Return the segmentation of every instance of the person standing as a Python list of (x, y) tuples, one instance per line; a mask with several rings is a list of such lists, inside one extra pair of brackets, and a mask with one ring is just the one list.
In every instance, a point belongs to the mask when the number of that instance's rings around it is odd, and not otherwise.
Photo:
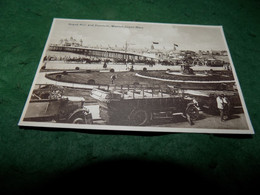
[(225, 95), (220, 95), (222, 96), (217, 96), (216, 100), (217, 104), (217, 107), (220, 113), (221, 122), (222, 121), (224, 121), (224, 103), (223, 96)]
[(111, 77), (111, 83), (114, 84), (114, 82), (116, 79), (116, 75), (113, 74)]
[(128, 61), (129, 60), (125, 59), (126, 71), (128, 68)]
[(108, 68), (107, 67), (107, 61), (105, 59), (103, 66), (104, 69)]
[(225, 120), (229, 119), (230, 115), (230, 102), (228, 98), (226, 97), (228, 96), (223, 96), (223, 104), (224, 118)]

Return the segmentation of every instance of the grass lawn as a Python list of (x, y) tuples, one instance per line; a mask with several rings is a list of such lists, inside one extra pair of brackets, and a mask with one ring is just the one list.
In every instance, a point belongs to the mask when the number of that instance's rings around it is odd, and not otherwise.
[[(107, 84), (111, 84), (111, 76), (114, 75), (116, 76), (116, 80), (114, 82), (115, 84), (122, 85), (132, 84), (136, 83), (143, 84), (151, 84), (149, 85), (158, 84), (163, 84), (163, 82), (161, 81), (153, 80), (142, 78), (135, 76), (136, 72), (129, 72), (131, 71), (123, 72), (113, 72), (115, 73), (107, 72), (103, 72), (93, 71), (89, 73), (80, 71), (78, 72), (73, 71), (75, 72), (68, 72), (65, 74), (56, 73), (47, 75), (47, 78), (60, 81), (72, 83), (86, 84), (90, 84), (89, 82), (90, 80), (94, 80), (96, 85), (100, 84), (102, 85)], [(62, 76), (58, 79), (57, 80), (57, 75), (61, 75)]]
[(196, 76), (196, 73), (204, 74), (204, 71), (197, 71), (196, 70), (195, 75), (191, 75), (187, 76), (166, 74), (165, 71), (146, 71), (148, 72), (143, 72), (141, 73), (142, 75), (152, 77), (166, 79), (174, 80), (193, 81), (220, 81), (235, 80), (231, 71), (213, 71), (215, 72), (211, 75), (203, 76)]
[(99, 85), (111, 84), (111, 76), (114, 75), (116, 76), (116, 81), (115, 79), (114, 84), (120, 85), (135, 84), (143, 84), (154, 85), (173, 84), (170, 82), (168, 82), (138, 77), (134, 74), (138, 73), (142, 75), (157, 78), (167, 79), (174, 80), (181, 80), (185, 81), (189, 80), (200, 81), (217, 81), (234, 80), (234, 78), (231, 71), (214, 71), (214, 74), (205, 77), (195, 76), (188, 76), (174, 75), (166, 74), (166, 70), (153, 70), (151, 71), (140, 71), (132, 72), (128, 71), (118, 72), (104, 72), (94, 71), (88, 72), (84, 71), (72, 72), (66, 72), (65, 74), (55, 73), (47, 74), (46, 77), (50, 79), (64, 82), (84, 84), (94, 84)]

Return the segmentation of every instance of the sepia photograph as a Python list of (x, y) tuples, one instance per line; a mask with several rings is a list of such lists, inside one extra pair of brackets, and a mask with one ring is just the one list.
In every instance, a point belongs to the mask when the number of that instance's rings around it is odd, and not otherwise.
[(222, 26), (174, 24), (91, 20), (56, 19), (53, 22), (32, 86), (19, 122), (19, 126), (52, 127), (57, 128), (130, 131), (167, 132), (200, 133), (243, 134), (254, 134), (254, 132), (224, 34)]

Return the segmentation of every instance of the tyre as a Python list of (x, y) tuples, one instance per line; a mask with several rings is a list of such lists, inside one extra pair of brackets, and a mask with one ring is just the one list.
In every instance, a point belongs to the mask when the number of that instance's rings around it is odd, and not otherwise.
[(197, 107), (193, 105), (189, 106), (186, 110), (186, 115), (189, 115), (190, 119), (193, 120), (197, 120), (199, 116), (199, 111)]
[(77, 124), (86, 124), (86, 119), (84, 114), (82, 113), (77, 113), (73, 115), (70, 119), (70, 123)]
[(74, 124), (85, 124), (85, 122), (83, 118), (76, 118), (71, 122)]
[(137, 126), (143, 126), (149, 124), (149, 123), (151, 119), (151, 113), (148, 111), (140, 109), (136, 109), (138, 110), (134, 110), (130, 113), (129, 117), (129, 121), (130, 125)]

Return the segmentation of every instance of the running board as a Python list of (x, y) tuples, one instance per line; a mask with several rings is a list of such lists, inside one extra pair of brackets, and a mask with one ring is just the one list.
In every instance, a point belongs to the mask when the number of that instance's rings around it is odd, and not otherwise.
[(183, 113), (181, 112), (179, 113), (174, 113), (172, 114), (173, 116), (178, 115), (183, 115)]

